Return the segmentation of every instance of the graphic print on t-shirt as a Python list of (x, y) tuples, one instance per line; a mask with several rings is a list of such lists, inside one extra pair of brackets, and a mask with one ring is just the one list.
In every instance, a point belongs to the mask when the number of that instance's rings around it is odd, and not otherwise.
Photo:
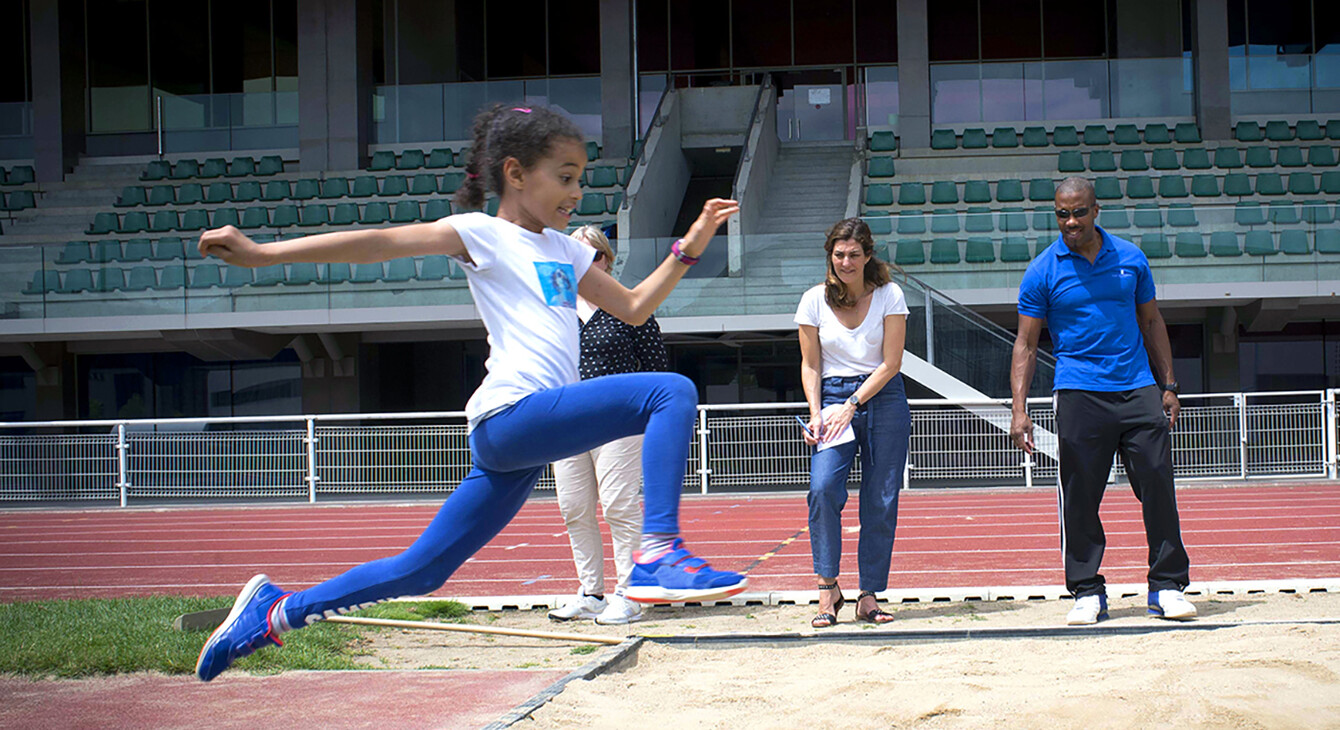
[(544, 299), (549, 306), (576, 308), (576, 292), (574, 267), (571, 263), (548, 262), (534, 262)]

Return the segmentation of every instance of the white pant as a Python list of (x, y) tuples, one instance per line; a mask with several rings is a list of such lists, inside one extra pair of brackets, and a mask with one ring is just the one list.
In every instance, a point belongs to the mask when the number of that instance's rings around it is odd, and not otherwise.
[(584, 593), (604, 594), (604, 567), (603, 544), (596, 513), (597, 497), (610, 529), (619, 589), (626, 589), (633, 564), (633, 552), (639, 545), (642, 522), (640, 499), (642, 472), (641, 460), (643, 435), (636, 435), (613, 441), (597, 448), (553, 463), (558, 504), (569, 535), (578, 577)]

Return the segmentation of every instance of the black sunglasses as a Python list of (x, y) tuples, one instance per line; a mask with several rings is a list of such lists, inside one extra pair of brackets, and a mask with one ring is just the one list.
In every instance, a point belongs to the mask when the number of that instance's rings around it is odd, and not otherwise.
[(1064, 209), (1056, 209), (1055, 214), (1058, 220), (1067, 220), (1073, 215), (1076, 219), (1083, 218), (1089, 214), (1091, 209), (1088, 207), (1079, 207), (1072, 210)]

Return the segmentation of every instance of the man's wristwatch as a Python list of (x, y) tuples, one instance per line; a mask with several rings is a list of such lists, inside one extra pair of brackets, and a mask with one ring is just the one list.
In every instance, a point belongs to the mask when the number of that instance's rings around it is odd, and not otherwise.
[(1170, 392), (1176, 395), (1180, 395), (1180, 389), (1179, 384), (1175, 381), (1173, 381), (1159, 386), (1162, 391), (1166, 392)]
[(853, 393), (847, 400), (848, 404), (854, 407), (858, 407), (862, 404), (857, 394)]

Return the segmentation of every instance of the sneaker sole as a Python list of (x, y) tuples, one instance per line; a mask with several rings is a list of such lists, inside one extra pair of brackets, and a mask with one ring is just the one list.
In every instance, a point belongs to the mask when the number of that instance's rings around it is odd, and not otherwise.
[(1181, 614), (1167, 614), (1160, 608), (1153, 606), (1148, 606), (1148, 615), (1152, 617), (1168, 620), (1179, 621), (1187, 621), (1196, 618), (1196, 612)]
[(576, 620), (586, 620), (596, 618), (599, 614), (590, 612), (568, 617), (556, 616), (552, 614), (548, 614), (549, 619), (556, 622), (570, 622)]
[(202, 648), (199, 654), (195, 671), (197, 677), (204, 681), (211, 681), (201, 676), (202, 665), (207, 651), (214, 646), (220, 636), (228, 630), (240, 616), (243, 610), (262, 586), (270, 582), (268, 576), (264, 574), (258, 574), (249, 580), (240, 593), (227, 617), (212, 633)]
[(1072, 626), (1083, 626), (1094, 625), (1098, 623), (1109, 619), (1109, 614), (1105, 612), (1100, 614), (1092, 621), (1081, 621), (1067, 620), (1067, 625)]
[(728, 587), (705, 589), (668, 589), (658, 586), (631, 587), (626, 590), (625, 597), (629, 600), (645, 604), (691, 602), (704, 602), (718, 600), (736, 595), (743, 592), (747, 586), (747, 579)]
[(625, 625), (643, 620), (643, 614), (640, 613), (632, 617), (625, 617), (618, 620), (611, 620), (601, 621), (599, 617), (593, 620), (595, 624), (603, 626)]

